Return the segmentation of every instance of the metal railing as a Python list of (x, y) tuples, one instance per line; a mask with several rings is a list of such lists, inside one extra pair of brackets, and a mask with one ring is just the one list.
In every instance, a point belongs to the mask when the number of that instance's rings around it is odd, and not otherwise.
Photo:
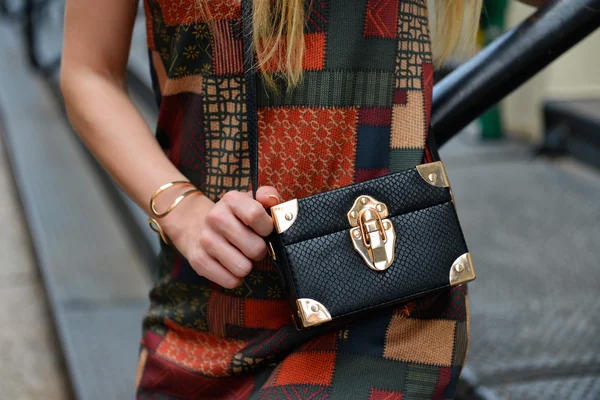
[(463, 128), (493, 105), (497, 103), (597, 29), (600, 25), (600, 0), (554, 0), (546, 7), (533, 15), (516, 27), (503, 35), (472, 59), (458, 68), (434, 87), (431, 123), (431, 131), (440, 147), (454, 136)]

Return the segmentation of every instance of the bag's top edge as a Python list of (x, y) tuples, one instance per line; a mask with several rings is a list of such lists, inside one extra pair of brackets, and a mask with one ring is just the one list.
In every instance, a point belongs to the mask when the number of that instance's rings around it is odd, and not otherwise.
[(286, 245), (350, 228), (348, 214), (359, 197), (366, 195), (385, 205), (390, 217), (426, 208), (452, 200), (449, 187), (439, 187), (427, 181), (425, 177), (415, 167), (407, 170), (339, 188), (283, 203), (271, 209), (277, 230), (280, 234), (282, 242)]

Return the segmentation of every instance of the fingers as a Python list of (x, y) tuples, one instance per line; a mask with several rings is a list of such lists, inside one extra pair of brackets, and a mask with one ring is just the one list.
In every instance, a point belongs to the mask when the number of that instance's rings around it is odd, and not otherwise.
[(264, 208), (268, 209), (278, 204), (283, 202), (279, 193), (274, 187), (268, 186), (264, 186), (257, 189), (256, 200), (257, 201), (262, 204)]
[[(273, 223), (265, 208), (269, 208), (281, 202), (279, 192), (274, 187), (261, 187), (257, 192), (257, 200), (253, 199), (251, 194), (234, 191), (229, 192), (202, 217), (206, 223), (189, 248), (194, 250), (185, 255), (194, 269), (198, 274), (226, 288), (233, 288), (240, 285), (243, 277), (247, 276), (252, 268), (252, 260), (262, 260), (266, 255), (267, 251), (265, 242), (261, 237), (267, 236), (273, 231)], [(192, 227), (198, 226), (192, 223)]]
[(240, 250), (246, 257), (252, 260), (259, 261), (265, 257), (267, 252), (265, 241), (253, 231), (242, 223), (232, 214), (223, 212), (218, 217), (218, 221), (212, 221), (213, 215), (210, 219), (211, 226), (217, 233), (221, 235), (236, 248)]
[(194, 255), (188, 259), (193, 269), (200, 275), (225, 288), (232, 289), (239, 286), (242, 282), (241, 278), (234, 275), (229, 270), (225, 268), (205, 251), (198, 248)]
[(264, 237), (269, 235), (273, 229), (273, 223), (262, 204), (255, 200), (248, 194), (235, 191), (232, 191), (225, 194), (221, 200), (231, 211), (237, 218), (259, 235)]
[(250, 260), (236, 248), (222, 237), (218, 235), (211, 240), (211, 246), (205, 249), (208, 253), (211, 256), (230, 272), (237, 277), (242, 278), (248, 275), (252, 269), (252, 261)]

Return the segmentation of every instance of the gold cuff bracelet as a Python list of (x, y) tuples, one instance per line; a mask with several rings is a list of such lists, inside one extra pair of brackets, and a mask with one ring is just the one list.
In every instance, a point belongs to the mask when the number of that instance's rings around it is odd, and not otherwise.
[(148, 224), (150, 228), (151, 229), (155, 232), (158, 233), (163, 242), (168, 245), (172, 245), (172, 241), (170, 239), (165, 233), (159, 223), (153, 218), (149, 218), (148, 220)]
[(170, 188), (178, 185), (183, 186), (194, 186), (191, 182), (187, 181), (174, 181), (161, 186), (152, 196), (150, 200), (150, 209), (154, 217), (158, 218), (162, 218), (166, 216), (178, 205), (188, 196), (199, 191), (197, 188), (192, 189), (188, 191), (177, 197), (169, 207), (163, 213), (159, 213), (156, 208), (156, 200), (158, 196)]

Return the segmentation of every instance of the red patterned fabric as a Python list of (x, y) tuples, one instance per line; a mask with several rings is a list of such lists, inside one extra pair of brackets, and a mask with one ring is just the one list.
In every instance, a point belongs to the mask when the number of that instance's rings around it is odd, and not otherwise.
[(376, 126), (383, 126), (381, 127), (391, 126), (392, 118), (392, 107), (361, 107), (359, 114), (359, 125)]
[(233, 27), (231, 21), (215, 21), (214, 26), (212, 40), (214, 70), (216, 75), (243, 74), (243, 62), (238, 56), (242, 51), (242, 40), (238, 37), (234, 37)]
[(399, 2), (396, 0), (369, 0), (367, 4), (367, 9), (365, 23), (365, 36), (369, 37), (390, 38), (395, 38), (397, 34), (398, 12)]
[(206, 13), (200, 9), (198, 3), (191, 1), (156, 0), (161, 8), (165, 24), (169, 26), (177, 26), (190, 24), (206, 21), (205, 13), (215, 20), (234, 20), (241, 17), (241, 5), (240, 0), (204, 0), (203, 3), (207, 9)]

